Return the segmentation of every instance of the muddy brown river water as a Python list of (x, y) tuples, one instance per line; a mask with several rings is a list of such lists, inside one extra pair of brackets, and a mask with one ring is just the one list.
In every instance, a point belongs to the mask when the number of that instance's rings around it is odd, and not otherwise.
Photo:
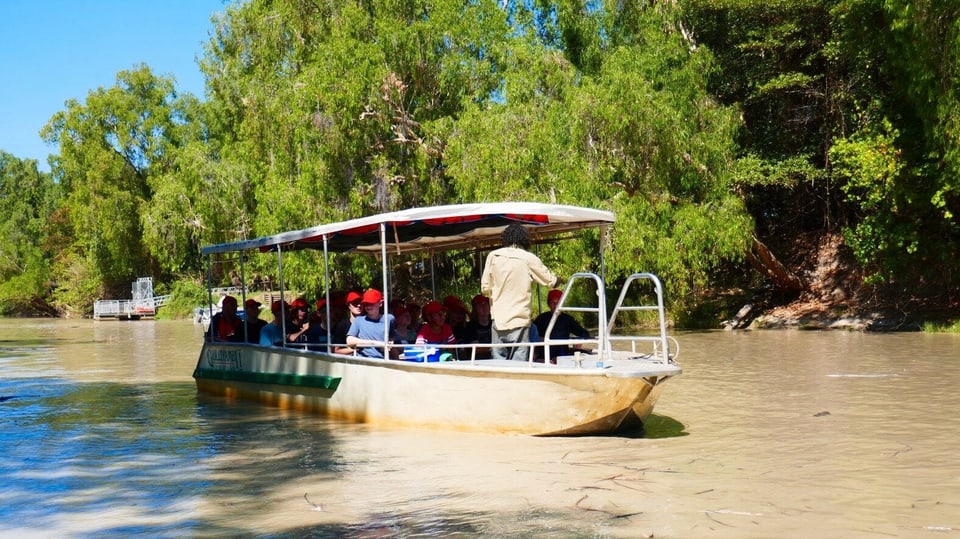
[[(960, 391), (960, 335), (908, 333), (878, 334), (784, 330), (679, 333), (682, 376), (668, 382), (645, 432), (631, 436), (550, 438), (375, 429), (294, 413), (198, 396), (191, 376), (203, 331), (189, 321), (0, 320), (0, 537), (653, 537), (657, 538), (882, 537), (960, 537)], [(442, 407), (480, 407), (483, 401), (439, 402)]]

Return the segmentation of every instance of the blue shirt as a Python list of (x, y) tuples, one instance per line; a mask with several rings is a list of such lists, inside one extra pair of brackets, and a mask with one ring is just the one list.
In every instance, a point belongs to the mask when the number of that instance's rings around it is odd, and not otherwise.
[(259, 344), (265, 346), (273, 346), (282, 345), (284, 339), (282, 329), (277, 325), (273, 323), (269, 323), (261, 329)]
[[(351, 336), (364, 340), (383, 341), (386, 333), (388, 337), (393, 334), (394, 318), (393, 314), (386, 314), (381, 316), (378, 320), (371, 320), (366, 315), (356, 317), (353, 321), (346, 335)], [(359, 355), (367, 357), (384, 358), (384, 348), (378, 347), (366, 346), (368, 347), (358, 347), (357, 351)], [(383, 331), (386, 323), (389, 331)]]

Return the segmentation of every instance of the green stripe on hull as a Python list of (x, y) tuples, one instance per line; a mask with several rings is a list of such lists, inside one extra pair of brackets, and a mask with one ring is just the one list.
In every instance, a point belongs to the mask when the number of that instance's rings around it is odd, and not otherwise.
[(211, 369), (198, 369), (192, 374), (195, 379), (225, 380), (261, 384), (269, 384), (291, 386), (319, 388), (335, 391), (342, 379), (338, 377), (308, 375), (265, 373)]

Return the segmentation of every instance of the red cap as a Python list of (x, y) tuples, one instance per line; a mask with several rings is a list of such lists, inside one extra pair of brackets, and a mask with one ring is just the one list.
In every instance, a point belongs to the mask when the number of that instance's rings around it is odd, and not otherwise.
[(489, 304), (489, 298), (481, 294), (478, 294), (472, 298), (472, 305), (476, 306), (477, 305), (482, 303)]
[(437, 301), (430, 301), (423, 307), (422, 312), (424, 316), (429, 316), (435, 313), (442, 312), (447, 308)]
[(244, 307), (245, 305), (245, 309), (250, 308), (260, 309), (261, 303), (252, 298), (250, 298), (245, 301)]
[(319, 298), (316, 303), (316, 307), (318, 311), (323, 310), (326, 304), (326, 298)]
[(304, 298), (298, 296), (291, 304), (291, 308), (295, 310), (295, 309), (302, 308), (308, 309), (309, 305)]
[(233, 304), (234, 306), (238, 305), (237, 299), (235, 297), (228, 295), (227, 295), (222, 298), (221, 302), (221, 306), (228, 304)]
[(557, 289), (553, 289), (548, 292), (547, 299), (548, 303), (554, 301), (559, 301), (562, 295), (562, 291)]
[(346, 303), (351, 304), (362, 300), (362, 295), (357, 292), (351, 291), (346, 294)]
[(362, 304), (377, 304), (383, 301), (383, 297), (381, 292), (372, 288), (365, 291), (362, 297)]
[(287, 306), (286, 302), (285, 301), (283, 302), (279, 300), (275, 300), (271, 305), (271, 311), (274, 313), (280, 313), (283, 308)]

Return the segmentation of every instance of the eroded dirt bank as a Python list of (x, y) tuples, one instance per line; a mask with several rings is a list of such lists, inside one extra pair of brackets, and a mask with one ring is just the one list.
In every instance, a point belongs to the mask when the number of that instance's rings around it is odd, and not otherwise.
[(802, 292), (785, 297), (772, 291), (761, 291), (745, 302), (741, 309), (731, 318), (722, 322), (722, 326), (729, 329), (795, 328), (808, 329), (837, 329), (867, 331), (904, 331), (919, 330), (925, 322), (948, 323), (960, 318), (960, 291), (938, 288), (935, 284), (922, 282), (905, 284), (870, 285), (864, 283), (864, 276), (839, 234), (830, 234), (812, 238), (802, 238), (787, 252), (785, 263), (804, 280), (805, 288)]

